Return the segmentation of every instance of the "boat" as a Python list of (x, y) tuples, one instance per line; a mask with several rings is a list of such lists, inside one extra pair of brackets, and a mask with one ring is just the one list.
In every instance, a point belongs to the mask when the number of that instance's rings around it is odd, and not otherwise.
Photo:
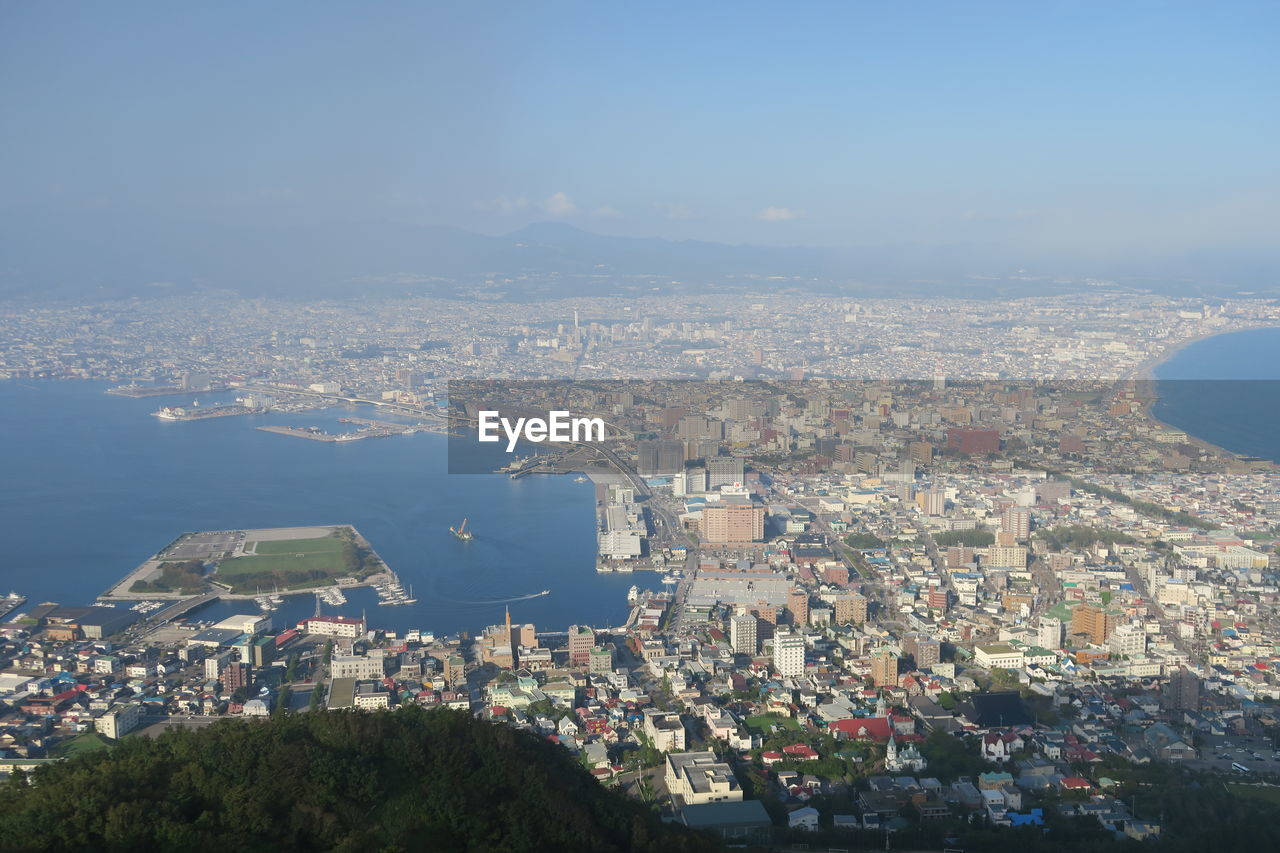
[(545, 596), (550, 594), (550, 589), (544, 589), (540, 594), (540, 595)]
[(574, 478), (574, 483), (584, 483), (588, 481), (588, 478), (580, 475)]
[(474, 538), (472, 533), (466, 529), (467, 522), (468, 518), (464, 518), (460, 526), (457, 528), (449, 527), (450, 531), (458, 540), (468, 541)]

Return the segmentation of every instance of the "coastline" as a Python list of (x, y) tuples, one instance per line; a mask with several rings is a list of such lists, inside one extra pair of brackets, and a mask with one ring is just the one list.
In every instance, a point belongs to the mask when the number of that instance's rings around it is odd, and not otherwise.
[(1135, 385), (1135, 398), (1142, 406), (1142, 415), (1157, 428), (1185, 433), (1188, 443), (1224, 459), (1258, 458), (1258, 462), (1251, 463), (1260, 469), (1273, 471), (1280, 469), (1280, 462), (1262, 457), (1253, 457), (1233, 451), (1189, 432), (1156, 416), (1154, 410), (1159, 398), (1157, 388), (1158, 378), (1156, 371), (1188, 347), (1215, 337), (1260, 329), (1280, 329), (1280, 325), (1273, 322), (1256, 322), (1228, 329), (1215, 330), (1191, 337), (1170, 348), (1157, 357), (1148, 360), (1137, 368), (1130, 379)]
[(1189, 346), (1215, 337), (1266, 328), (1280, 328), (1280, 324), (1273, 322), (1254, 322), (1236, 327), (1206, 331), (1179, 341), (1157, 356), (1146, 360), (1133, 369), (1125, 379), (1133, 381), (1157, 381), (1156, 370), (1165, 364)]

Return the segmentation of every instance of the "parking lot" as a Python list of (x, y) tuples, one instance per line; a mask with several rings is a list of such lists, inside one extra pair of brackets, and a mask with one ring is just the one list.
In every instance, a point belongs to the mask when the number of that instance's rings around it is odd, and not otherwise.
[(1187, 767), (1197, 769), (1211, 769), (1223, 772), (1240, 772), (1231, 765), (1238, 764), (1248, 768), (1250, 773), (1257, 774), (1280, 773), (1280, 754), (1265, 737), (1234, 735), (1211, 735), (1204, 737), (1199, 759), (1185, 762)]
[(163, 552), (163, 558), (171, 560), (207, 559), (220, 559), (229, 557), (242, 542), (245, 534), (241, 531), (200, 532), (186, 537)]

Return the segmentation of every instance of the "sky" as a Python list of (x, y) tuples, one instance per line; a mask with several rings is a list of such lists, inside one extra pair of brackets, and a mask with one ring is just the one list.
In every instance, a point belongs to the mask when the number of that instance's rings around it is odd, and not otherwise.
[(494, 235), (549, 219), (608, 234), (774, 245), (843, 246), (973, 243), (1059, 253), (1166, 253), (1235, 246), (1274, 247), (1280, 238), (1279, 4), (1272, 2), (1118, 2), (560, 3), (529, 3), (0, 3), (0, 227), (36, 214), (50, 222), (82, 216), (271, 224), (387, 221), (451, 225)]

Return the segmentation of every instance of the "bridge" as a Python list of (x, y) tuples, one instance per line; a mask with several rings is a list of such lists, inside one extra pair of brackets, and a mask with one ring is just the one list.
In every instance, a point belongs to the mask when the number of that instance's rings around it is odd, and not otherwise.
[(222, 593), (221, 591), (211, 591), (170, 605), (152, 616), (147, 621), (149, 627), (158, 627), (178, 617), (219, 599)]

